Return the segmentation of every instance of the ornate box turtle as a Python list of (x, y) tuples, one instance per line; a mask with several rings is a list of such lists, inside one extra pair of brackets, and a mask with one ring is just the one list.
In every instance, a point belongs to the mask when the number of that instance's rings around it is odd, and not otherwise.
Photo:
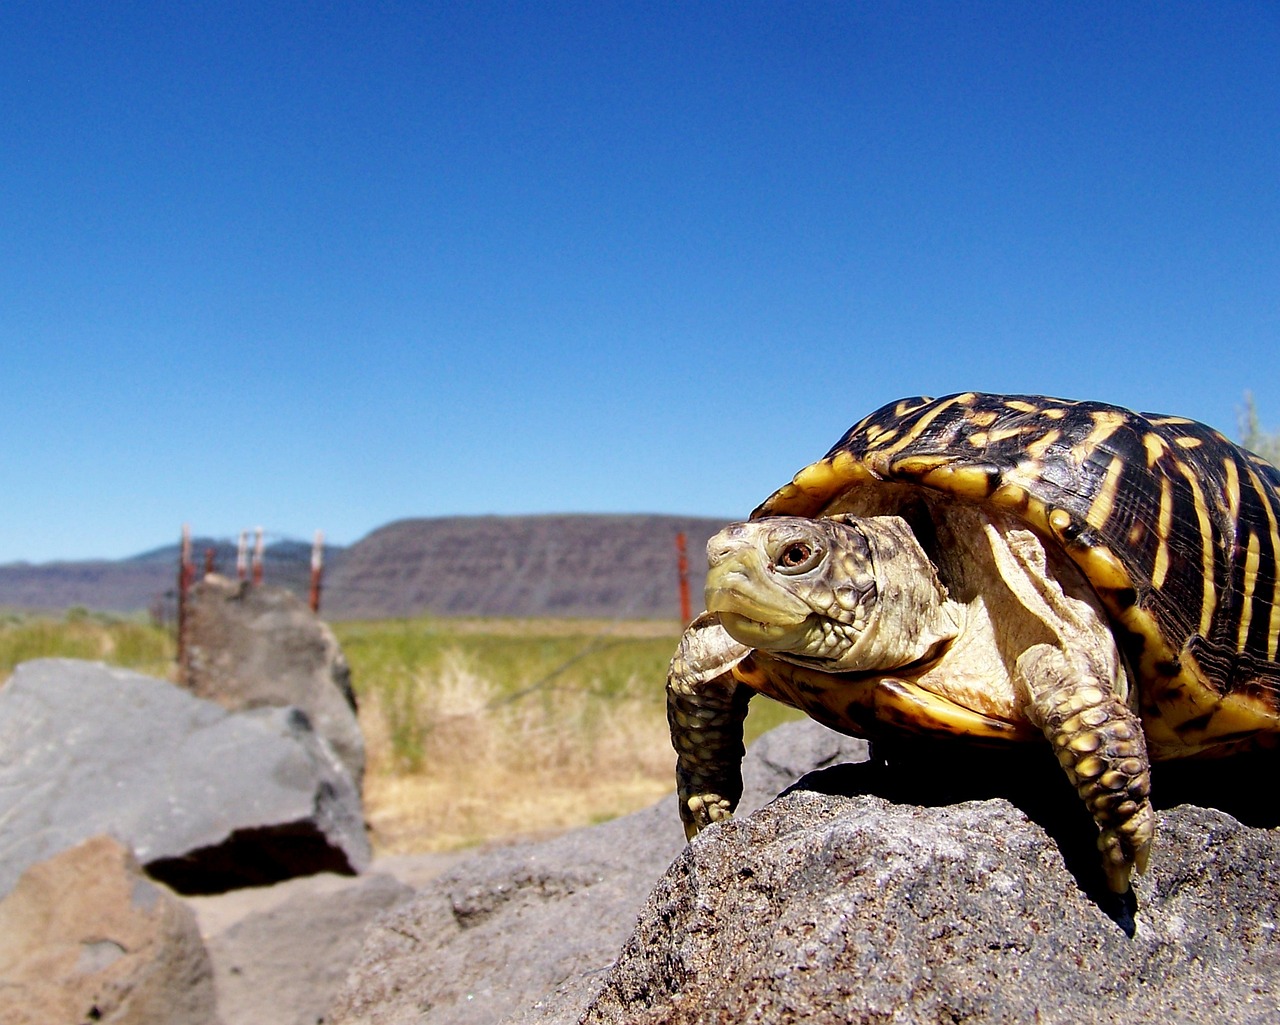
[(827, 454), (766, 500), (745, 523), (730, 525), (708, 543), (707, 611), (688, 628), (672, 661), (667, 692), (681, 812), (689, 836), (730, 814), (741, 793), (742, 724), (748, 697), (757, 691), (792, 705), (838, 731), (872, 739), (890, 732), (1049, 744), (1098, 825), (1104, 872), (1113, 891), (1127, 891), (1132, 868), (1144, 869), (1154, 831), (1149, 764), (1156, 760), (1230, 752), (1272, 741), (1280, 730), (1280, 525), (1280, 472), (1203, 424), (1177, 417), (1141, 414), (1101, 403), (967, 393), (893, 402), (857, 423)]

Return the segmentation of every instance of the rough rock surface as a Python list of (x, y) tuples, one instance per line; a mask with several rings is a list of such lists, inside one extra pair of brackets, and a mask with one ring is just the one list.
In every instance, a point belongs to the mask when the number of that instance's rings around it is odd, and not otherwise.
[(109, 833), (128, 843), (151, 875), (184, 892), (207, 892), (324, 871), (351, 872), (366, 866), (370, 856), (358, 791), (327, 743), (292, 709), (264, 709), (234, 714), (159, 680), (94, 663), (50, 658), (20, 665), (0, 694), (0, 894), (7, 892), (25, 867), (98, 833)]
[(191, 910), (167, 890), (145, 878), (128, 849), (111, 837), (99, 836), (30, 867), (0, 905), (0, 1020), (7, 1025), (78, 1025), (95, 1020), (120, 1025), (213, 1025), (217, 1022), (212, 969)]
[(847, 797), (796, 790), (755, 815), (709, 830), (676, 861), (646, 903), (639, 924), (583, 1020), (587, 1023), (866, 1022), (1078, 1023), (1082, 1021), (1263, 1023), (1280, 1019), (1280, 839), (1273, 831), (1249, 828), (1222, 812), (1185, 806), (1160, 813), (1160, 840), (1148, 874), (1137, 882), (1137, 915), (1129, 922), (1083, 891), (1045, 831), (1004, 799), (925, 808), (869, 796)]
[[(328, 1021), (382, 1025), (493, 1022), (574, 1023), (635, 923), (635, 915), (655, 882), (685, 844), (673, 797), (645, 811), (548, 841), (486, 851), (454, 867), (375, 924)], [(865, 757), (865, 745), (806, 722), (777, 729), (752, 747), (744, 767), (744, 810), (756, 807), (809, 768)]]
[(358, 786), (362, 783), (366, 751), (356, 715), (349, 666), (331, 629), (288, 589), (209, 575), (192, 587), (188, 600), (180, 684), (197, 696), (211, 700), (232, 711), (266, 707), (297, 707), (307, 714), (317, 732), (328, 740)]
[(214, 969), (219, 1013), (225, 1025), (271, 1023), (275, 1025), (311, 1025), (325, 1020), (325, 1012), (344, 981), (360, 948), (365, 930), (378, 914), (409, 899), (414, 891), (388, 874), (373, 874), (356, 879), (327, 875), (278, 884), (290, 893), (280, 903), (249, 916), (206, 941)]

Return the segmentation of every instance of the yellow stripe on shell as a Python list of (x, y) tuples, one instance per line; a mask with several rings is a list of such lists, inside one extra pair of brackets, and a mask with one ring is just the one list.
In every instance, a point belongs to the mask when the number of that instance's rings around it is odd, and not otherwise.
[(1237, 523), (1241, 499), (1239, 474), (1237, 463), (1232, 457), (1228, 456), (1223, 458), (1223, 465), (1225, 473), (1225, 492), (1226, 512), (1231, 523)]
[(1188, 482), (1191, 488), (1199, 533), (1201, 538), (1202, 558), (1201, 572), (1202, 580), (1202, 602), (1199, 631), (1201, 636), (1208, 639), (1216, 606), (1216, 593), (1214, 580), (1215, 552), (1208, 506), (1197, 475), (1193, 469), (1182, 460), (1176, 460), (1178, 470)]
[(1192, 449), (1199, 448), (1202, 444), (1202, 440), (1198, 438), (1188, 436), (1184, 436), (1175, 439), (1174, 444), (1184, 449)]
[(1157, 589), (1163, 588), (1170, 563), (1169, 545), (1168, 541), (1172, 527), (1174, 500), (1172, 480), (1165, 475), (1161, 480), (1161, 493), (1157, 524), (1157, 547), (1152, 570), (1152, 585)]
[(963, 500), (973, 502), (981, 502), (987, 499), (992, 491), (992, 482), (987, 472), (977, 467), (961, 464), (940, 466), (921, 477), (921, 483)]
[(1095, 529), (1102, 529), (1112, 516), (1115, 508), (1115, 501), (1124, 467), (1123, 460), (1118, 456), (1113, 456), (1109, 464), (1101, 485), (1094, 498), (1086, 515), (1086, 521)]
[(1038, 414), (1040, 411), (1040, 406), (1020, 400), (1008, 400), (1004, 403), (1007, 408), (1020, 412), (1031, 414)]
[(950, 408), (971, 403), (977, 397), (972, 393), (965, 393), (937, 403), (891, 445), (876, 451), (873, 455), (886, 460), (920, 437), (937, 417)]
[(1025, 446), (1026, 453), (1034, 459), (1042, 461), (1049, 449), (1062, 435), (1061, 430), (1055, 428)]
[[(1280, 559), (1280, 526), (1277, 521), (1277, 515), (1270, 499), (1270, 493), (1264, 486), (1253, 467), (1246, 463), (1246, 469), (1252, 486), (1262, 505), (1267, 516), (1273, 557)], [(1272, 661), (1276, 660), (1278, 647), (1280, 643), (1280, 566), (1274, 572), (1275, 579), (1270, 604), (1268, 644), (1267, 658)]]
[(1168, 451), (1168, 444), (1161, 436), (1152, 432), (1146, 432), (1143, 437), (1143, 442), (1147, 457), (1147, 464), (1149, 468), (1154, 468), (1159, 461)]
[(1079, 462), (1083, 462), (1104, 442), (1127, 422), (1127, 417), (1122, 413), (1110, 410), (1096, 410), (1089, 414), (1095, 425), (1089, 434), (1073, 447), (1072, 454)]
[(1257, 574), (1260, 561), (1260, 543), (1257, 534), (1251, 531), (1247, 542), (1243, 580), (1243, 593), (1241, 603), (1240, 619), (1237, 636), (1237, 652), (1245, 652), (1253, 608), (1254, 594), (1257, 582)]

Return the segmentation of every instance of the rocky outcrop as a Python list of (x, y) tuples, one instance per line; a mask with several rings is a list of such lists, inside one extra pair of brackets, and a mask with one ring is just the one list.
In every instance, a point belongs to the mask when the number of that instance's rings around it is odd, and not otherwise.
[(1148, 875), (1139, 880), (1132, 933), (1080, 888), (1045, 832), (1007, 801), (994, 800), (931, 808), (897, 805), (878, 797), (843, 797), (798, 790), (753, 816), (712, 830), (676, 860), (645, 905), (639, 924), (583, 1020), (587, 1025), (743, 1021), (796, 1022), (1033, 1022), (1073, 1024), (1083, 1021), (1260, 1023), (1280, 1016), (1280, 860), (1280, 840), (1270, 831), (1247, 828), (1221, 812), (1185, 807), (1160, 814), (1161, 840)]
[(0, 1020), (7, 1025), (78, 1025), (96, 1020), (121, 1025), (217, 1025), (212, 968), (191, 910), (165, 889), (144, 877), (127, 847), (103, 835), (28, 868), (0, 906)]
[[(1061, 1022), (1090, 1020), (1268, 1022), (1280, 1014), (1280, 839), (1274, 809), (1241, 779), (1270, 778), (1260, 767), (1192, 765), (1156, 773), (1163, 800), (1156, 853), (1131, 902), (1107, 896), (1093, 847), (1093, 827), (1050, 755), (929, 747), (892, 751), (888, 764), (863, 762), (865, 746), (801, 721), (767, 734), (747, 752), (743, 814), (685, 847), (672, 803), (548, 842), (482, 854), (456, 867), (373, 927), (330, 1019), (346, 1025), (491, 1021), (517, 1025), (758, 1022)], [(1221, 799), (1240, 816), (1178, 803), (1190, 792)]]
[(355, 711), (355, 701), (348, 664), (332, 631), (303, 602), (286, 589), (209, 575), (192, 587), (188, 599), (179, 683), (192, 693), (234, 711), (266, 707), (297, 707), (307, 715), (316, 731), (329, 742), (358, 786), (363, 778), (366, 751)]
[(25, 867), (101, 832), (128, 843), (151, 875), (184, 892), (208, 892), (325, 871), (354, 872), (367, 865), (370, 856), (358, 790), (328, 744), (295, 709), (267, 708), (234, 714), (159, 680), (99, 664), (57, 659), (21, 664), (0, 694), (0, 895), (8, 891)]
[[(433, 1023), (519, 1022), (523, 1025), (575, 1022), (634, 924), (636, 914), (653, 885), (685, 844), (673, 797), (645, 811), (550, 840), (484, 852), (450, 869), (374, 926), (328, 1021), (350, 1025), (396, 1025), (426, 1021)], [(809, 768), (865, 758), (865, 745), (808, 723), (797, 723), (773, 732), (752, 747), (744, 767), (744, 811), (758, 806)]]

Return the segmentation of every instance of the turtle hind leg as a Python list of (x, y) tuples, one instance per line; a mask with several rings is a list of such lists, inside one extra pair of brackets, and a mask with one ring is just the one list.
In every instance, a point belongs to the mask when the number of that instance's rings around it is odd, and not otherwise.
[(1131, 870), (1145, 871), (1155, 830), (1155, 816), (1150, 800), (1150, 765), (1141, 723), (1133, 710), (1118, 695), (1114, 682), (1098, 680), (1055, 645), (1043, 644), (1031, 646), (1017, 661), (1018, 674), (1030, 697), (1026, 713), (1052, 743), (1056, 757), (1099, 827), (1098, 846), (1109, 888), (1118, 895), (1129, 890)]

